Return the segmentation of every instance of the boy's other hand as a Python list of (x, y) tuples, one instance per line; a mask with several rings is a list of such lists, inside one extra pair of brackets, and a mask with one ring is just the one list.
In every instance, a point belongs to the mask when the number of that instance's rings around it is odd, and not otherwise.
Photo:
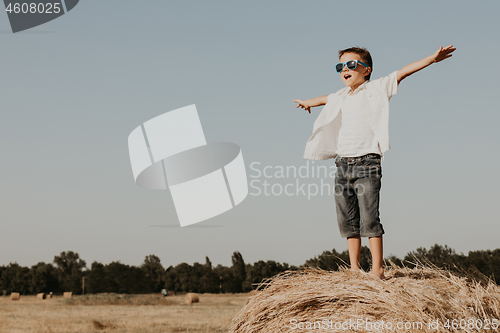
[(452, 54), (450, 54), (456, 50), (456, 48), (453, 48), (453, 45), (450, 45), (444, 48), (441, 45), (440, 48), (434, 53), (433, 58), (434, 56), (434, 62), (437, 63), (448, 58), (452, 56)]
[(310, 113), (311, 113), (310, 108), (312, 106), (307, 105), (305, 101), (297, 99), (298, 100), (294, 100), (294, 102), (298, 103), (297, 108), (303, 108)]

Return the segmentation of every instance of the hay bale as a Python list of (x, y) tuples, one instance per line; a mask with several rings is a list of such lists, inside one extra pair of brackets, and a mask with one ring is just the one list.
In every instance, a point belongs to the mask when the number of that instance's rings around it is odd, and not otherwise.
[(473, 330), (481, 332), (485, 331), (484, 326), (489, 320), (490, 326), (494, 319), (500, 318), (500, 287), (490, 281), (484, 283), (435, 268), (394, 268), (386, 271), (387, 280), (383, 281), (376, 279), (364, 272), (348, 270), (344, 268), (337, 272), (330, 272), (314, 269), (283, 273), (263, 283), (259, 287), (262, 291), (250, 296), (248, 302), (232, 321), (229, 333), (286, 332), (415, 332), (438, 333), (451, 332), (445, 327), (446, 323), (458, 325), (474, 320), (475, 325), (483, 325), (483, 329)]
[(199, 297), (197, 293), (190, 293), (186, 294), (186, 303), (188, 304), (195, 303), (199, 302)]
[(259, 290), (255, 290), (257, 289), (250, 291), (248, 295), (250, 297), (258, 294), (259, 292)]
[(52, 298), (52, 294), (46, 294), (45, 298), (47, 299), (51, 299)]
[(15, 292), (12, 292), (10, 295), (10, 299), (13, 300), (19, 300), (20, 298), (20, 294)]
[(36, 299), (44, 299), (46, 298), (46, 294), (44, 293), (38, 293), (36, 297), (38, 298)]
[(254, 290), (250, 291), (246, 300), (245, 304), (249, 304), (248, 303), (252, 298), (253, 297), (259, 294), (259, 290)]
[(72, 292), (64, 292), (63, 295), (64, 298), (72, 298)]

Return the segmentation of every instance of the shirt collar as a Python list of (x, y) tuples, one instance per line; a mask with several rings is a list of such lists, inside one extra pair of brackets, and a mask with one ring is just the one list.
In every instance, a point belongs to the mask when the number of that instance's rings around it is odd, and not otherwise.
[[(359, 87), (354, 90), (353, 95), (357, 94), (360, 90), (364, 89), (366, 85), (369, 81), (370, 80), (364, 80), (366, 81), (362, 83)], [(352, 88), (348, 87), (346, 96), (350, 94), (352, 90)]]

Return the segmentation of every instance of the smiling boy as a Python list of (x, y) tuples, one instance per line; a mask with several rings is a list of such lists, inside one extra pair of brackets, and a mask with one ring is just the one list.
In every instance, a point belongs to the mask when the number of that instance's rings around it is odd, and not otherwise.
[(347, 238), (351, 269), (360, 270), (361, 237), (368, 237), (372, 258), (371, 274), (381, 279), (385, 279), (383, 264), (383, 245), (382, 236), (385, 232), (380, 222), (379, 211), (379, 196), (382, 175), (381, 160), (385, 151), (390, 150), (389, 137), (389, 102), (392, 96), (397, 93), (399, 83), (408, 76), (430, 65), (451, 57), (456, 48), (451, 45), (444, 48), (442, 46), (433, 54), (419, 61), (410, 64), (380, 79), (370, 81), (373, 65), (370, 53), (364, 48), (355, 47), (339, 51), (339, 62), (336, 69), (346, 87), (334, 93), (307, 100), (293, 100), (302, 108), (311, 113), (310, 108), (325, 105), (314, 124), (312, 136), (307, 141), (304, 158), (316, 160), (323, 160), (334, 158), (337, 168), (335, 179), (335, 197), (338, 226), (342, 237)]

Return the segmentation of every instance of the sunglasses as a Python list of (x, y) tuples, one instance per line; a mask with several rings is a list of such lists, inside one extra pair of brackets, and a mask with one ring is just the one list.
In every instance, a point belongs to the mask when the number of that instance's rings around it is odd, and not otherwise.
[(357, 65), (358, 63), (368, 68), (369, 66), (362, 62), (357, 60), (351, 60), (344, 63), (338, 63), (336, 66), (336, 70), (339, 74), (343, 69), (346, 65), (349, 70), (353, 70), (357, 68)]

